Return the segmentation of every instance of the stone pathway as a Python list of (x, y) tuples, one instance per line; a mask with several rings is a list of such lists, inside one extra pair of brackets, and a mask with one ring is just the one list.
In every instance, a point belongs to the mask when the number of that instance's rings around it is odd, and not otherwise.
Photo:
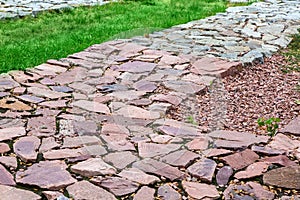
[[(198, 95), (204, 94), (214, 80), (236, 73), (243, 65), (243, 61), (230, 61), (208, 56), (201, 57), (189, 52), (174, 53), (172, 49), (160, 50), (155, 48), (155, 42), (149, 47), (123, 40), (94, 45), (81, 52), (73, 54), (60, 60), (51, 60), (34, 68), (24, 71), (14, 71), (0, 76), (0, 116), (0, 199), (103, 199), (198, 199), (298, 199), (300, 188), (300, 140), (299, 135), (300, 117), (293, 120), (274, 137), (245, 132), (217, 130), (208, 133), (206, 128), (173, 119), (170, 114), (172, 109), (180, 105), (187, 106), (187, 116), (193, 115), (192, 105)], [(273, 12), (274, 7), (291, 10), (300, 5), (298, 1), (288, 1), (279, 4), (259, 3), (263, 9), (251, 11), (252, 6), (248, 7), (249, 11), (272, 18), (266, 10)], [(280, 33), (295, 29), (299, 24), (299, 19), (287, 21)], [(275, 32), (264, 31), (262, 36), (274, 34), (274, 39), (281, 36)], [(274, 18), (275, 25), (268, 21), (268, 28), (279, 25)], [(180, 27), (193, 25), (195, 30), (197, 25), (193, 22)], [(182, 34), (189, 35), (185, 28), (181, 28)], [(162, 44), (170, 41), (164, 37)], [(194, 48), (201, 47), (194, 42)], [(281, 16), (289, 16), (285, 12)], [(248, 14), (244, 12), (246, 20)], [(205, 52), (210, 55), (210, 50)]]
[(290, 34), (295, 34), (300, 27), (299, 23), (300, 17), (300, 0), (290, 1), (273, 1), (274, 3), (258, 2), (249, 6), (228, 8), (226, 13), (222, 13), (200, 20), (190, 22), (186, 24), (180, 25), (158, 32), (151, 34), (146, 37), (136, 37), (129, 41), (150, 47), (152, 49), (157, 49), (172, 52), (202, 56), (208, 55), (245, 63), (251, 63), (255, 61), (263, 62), (263, 57), (271, 55), (279, 49), (284, 48), (291, 42)]
[(69, 9), (80, 6), (86, 6), (103, 5), (109, 2), (113, 2), (110, 0), (0, 0), (0, 19), (14, 18), (23, 17), (27, 15), (31, 15), (35, 16), (38, 13), (42, 11), (54, 10)]

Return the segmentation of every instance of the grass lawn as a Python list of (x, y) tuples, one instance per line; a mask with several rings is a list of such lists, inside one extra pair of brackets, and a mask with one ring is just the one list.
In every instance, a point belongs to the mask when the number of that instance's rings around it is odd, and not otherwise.
[[(130, 1), (126, 0), (119, 3), (113, 3), (102, 6), (88, 7), (81, 7), (70, 10), (46, 12), (39, 14), (37, 18), (27, 17), (22, 19), (6, 20), (0, 21), (0, 73), (6, 72), (12, 70), (21, 70), (38, 65), (49, 59), (59, 59), (75, 52), (81, 51), (91, 45), (113, 39), (117, 36), (128, 37), (139, 34), (145, 34), (151, 31), (170, 27), (177, 24), (181, 24), (193, 20), (200, 19), (218, 12), (224, 12), (227, 6), (226, 0), (140, 0)], [(133, 34), (122, 34), (123, 32)]]
[[(294, 71), (296, 72), (300, 72), (300, 34), (297, 34), (293, 36), (293, 40), (292, 41), (289, 45), (287, 49), (283, 51), (283, 56), (284, 54), (289, 62), (289, 65), (285, 66), (282, 70), (287, 73)], [(300, 28), (299, 31), (300, 33)]]

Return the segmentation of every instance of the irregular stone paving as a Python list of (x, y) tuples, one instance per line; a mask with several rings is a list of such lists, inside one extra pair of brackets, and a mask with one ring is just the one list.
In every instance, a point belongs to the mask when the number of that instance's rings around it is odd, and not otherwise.
[(52, 10), (71, 9), (75, 7), (82, 6), (86, 6), (103, 5), (109, 2), (112, 2), (112, 0), (45, 0), (0, 0), (0, 19), (23, 17), (27, 15), (30, 15), (35, 16), (38, 12)]
[[(299, 117), (293, 120), (274, 137), (245, 132), (217, 130), (208, 133), (206, 128), (171, 118), (171, 110), (182, 104), (188, 105), (195, 100), (196, 96), (206, 92), (211, 82), (218, 77), (223, 77), (236, 73), (242, 66), (242, 62), (229, 61), (214, 57), (179, 54), (158, 50), (122, 40), (93, 45), (84, 51), (69, 56), (60, 60), (51, 60), (34, 68), (24, 71), (14, 71), (0, 76), (0, 106), (1, 110), (0, 129), (0, 199), (106, 199), (238, 199), (298, 199), (300, 194), (300, 158)], [(289, 2), (276, 4), (259, 3), (261, 9), (255, 9), (256, 15), (274, 19), (271, 27), (279, 25), (273, 15), (273, 8), (287, 7), (291, 10), (299, 4)], [(293, 29), (299, 21), (292, 20), (285, 24), (285, 30)], [(275, 13), (275, 16), (289, 16), (284, 13)], [(195, 110), (186, 110), (191, 116)], [(246, 9), (250, 11), (255, 7), (250, 6)], [(189, 27), (193, 22), (181, 27)], [(189, 34), (183, 29), (182, 34)], [(249, 15), (244, 11), (245, 17)]]
[(295, 34), (300, 27), (299, 23), (300, 17), (300, 5), (299, 0), (289, 1), (290, 0), (282, 1), (271, 0), (271, 1), (253, 3), (252, 5), (245, 7), (231, 7), (227, 9), (226, 13), (220, 13), (214, 16), (180, 25), (161, 31), (150, 34), (145, 37), (140, 36), (129, 40), (139, 44), (147, 46), (153, 49), (158, 49), (171, 52), (201, 56), (208, 55), (214, 57), (219, 57), (235, 61), (240, 61), (243, 63), (250, 63), (254, 61), (263, 62), (263, 57), (271, 55), (279, 49), (287, 46), (291, 40), (290, 35)]

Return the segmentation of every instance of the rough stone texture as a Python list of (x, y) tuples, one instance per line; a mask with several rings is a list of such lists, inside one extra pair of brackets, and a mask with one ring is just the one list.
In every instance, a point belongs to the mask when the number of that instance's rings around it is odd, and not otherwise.
[(182, 184), (184, 189), (188, 194), (191, 197), (197, 199), (202, 199), (206, 198), (213, 199), (218, 199), (220, 195), (219, 194), (215, 186), (202, 183), (195, 182), (191, 182), (183, 181)]
[(0, 108), (13, 110), (14, 111), (27, 111), (32, 110), (32, 107), (14, 98), (4, 98), (0, 100)]
[(216, 58), (203, 58), (198, 60), (194, 63), (192, 68), (191, 71), (196, 74), (206, 75), (215, 76), (219, 76), (223, 77), (232, 74), (237, 71), (237, 69), (241, 64), (242, 63), (234, 62), (230, 62)]
[(208, 149), (204, 151), (203, 152), (204, 155), (209, 158), (209, 157), (213, 157), (220, 156), (232, 153), (232, 151), (225, 149), (221, 149), (211, 148), (209, 149)]
[(22, 200), (26, 199), (35, 200), (41, 200), (42, 198), (38, 195), (33, 192), (27, 190), (15, 188), (10, 186), (0, 185), (0, 199), (7, 199)]
[(80, 175), (88, 177), (93, 176), (99, 175), (114, 174), (116, 173), (116, 169), (103, 161), (101, 158), (91, 158), (85, 161), (84, 161), (72, 166), (71, 169), (72, 172), (80, 174)]
[(259, 153), (267, 155), (275, 155), (284, 154), (285, 151), (281, 150), (279, 150), (271, 148), (264, 146), (259, 146), (253, 145), (251, 148), (251, 150), (257, 153)]
[(43, 153), (44, 158), (48, 160), (53, 160), (57, 159), (70, 158), (79, 157), (84, 155), (88, 155), (91, 153), (86, 151), (85, 146), (84, 148), (72, 149), (62, 149), (46, 151), (47, 152)]
[(198, 137), (200, 138), (196, 138), (189, 142), (185, 145), (188, 149), (193, 150), (206, 150), (208, 148), (209, 142), (212, 140), (208, 137)]
[(206, 159), (202, 159), (189, 167), (187, 169), (190, 174), (195, 177), (201, 179), (199, 180), (205, 181), (211, 183), (213, 178), (215, 169), (217, 165), (215, 161), (210, 159), (204, 158)]
[(80, 100), (75, 102), (74, 101), (73, 106), (75, 106), (91, 112), (103, 113), (104, 114), (109, 114), (110, 112), (109, 108), (104, 104), (103, 104), (96, 102), (89, 101), (85, 100)]
[(248, 149), (245, 150), (231, 155), (222, 158), (222, 160), (223, 160), (228, 164), (235, 170), (242, 169), (247, 166), (255, 162), (259, 157), (257, 154), (252, 151)]
[(155, 189), (147, 187), (148, 186), (143, 186), (134, 196), (133, 200), (154, 200)]
[(269, 137), (265, 136), (257, 136), (253, 134), (244, 132), (231, 131), (220, 130), (212, 132), (208, 135), (214, 139), (214, 144), (219, 148), (239, 149), (242, 149), (252, 144), (263, 143), (267, 143)]
[(299, 136), (300, 134), (300, 128), (299, 130), (300, 124), (300, 116), (299, 116), (293, 120), (286, 126), (282, 129), (281, 128), (280, 132), (285, 133), (291, 134)]
[(159, 131), (172, 136), (185, 137), (191, 137), (191, 136), (195, 137), (199, 136), (203, 136), (200, 132), (200, 130), (196, 128), (192, 127), (186, 126), (183, 124), (178, 125), (174, 124), (173, 126), (171, 125), (166, 124), (163, 126), (158, 127), (158, 129)]
[(90, 181), (102, 187), (107, 189), (112, 193), (117, 196), (122, 196), (133, 193), (134, 192), (137, 190), (139, 185), (137, 183), (121, 178), (115, 177), (111, 177), (105, 178), (100, 177), (96, 178), (90, 179), (92, 180)]
[(0, 129), (0, 141), (10, 140), (15, 138), (18, 137), (23, 136), (27, 133), (26, 132), (24, 127), (12, 127), (10, 128), (6, 128)]
[(70, 175), (68, 171), (66, 171), (67, 165), (62, 161), (41, 161), (41, 162), (34, 164), (24, 171), (18, 171), (16, 175), (16, 182), (19, 183), (31, 185), (40, 187), (41, 188), (53, 190), (57, 190), (63, 188), (76, 182), (76, 179), (75, 179)]
[[(242, 179), (254, 176), (261, 176), (267, 165), (297, 166), (300, 159), (300, 144), (297, 131), (297, 108), (293, 105), (298, 94), (282, 92), (281, 87), (288, 87), (283, 80), (289, 80), (289, 90), (297, 81), (298, 74), (289, 74), (279, 77), (277, 62), (282, 63), (279, 56), (269, 57), (281, 48), (287, 46), (291, 39), (290, 35), (298, 33), (300, 16), (300, 5), (298, 1), (267, 1), (254, 3), (248, 6), (227, 8), (226, 12), (178, 26), (125, 40), (117, 40), (95, 45), (60, 60), (50, 60), (43, 64), (23, 71), (16, 71), (0, 75), (0, 106), (2, 110), (0, 114), (0, 141), (4, 141), (0, 149), (3, 153), (0, 162), (11, 175), (16, 175), (17, 185), (12, 189), (23, 186), (30, 191), (35, 184), (54, 198), (57, 193), (48, 191), (59, 189), (69, 192), (72, 199), (115, 199), (114, 195), (99, 187), (90, 183), (103, 184), (117, 195), (126, 195), (119, 198), (144, 198), (146, 191), (137, 189), (137, 185), (146, 185), (149, 192), (149, 198), (153, 198), (153, 188), (156, 195), (166, 188), (179, 198), (214, 199), (219, 195), (204, 196), (207, 191), (211, 195), (216, 192), (214, 179), (210, 185), (193, 182), (200, 178), (208, 183), (215, 176), (219, 185), (225, 185), (224, 199), (279, 199), (279, 195), (264, 189), (266, 184), (234, 180), (228, 166), (224, 166), (221, 155), (230, 166), (243, 169), (235, 172), (235, 176)], [(0, 19), (7, 15), (13, 17), (16, 9), (19, 15), (35, 14), (41, 10), (67, 7), (70, 2), (55, 1), (43, 2), (2, 0), (0, 4)], [(252, 130), (255, 119), (248, 123), (245, 119), (254, 119), (264, 112), (269, 113), (272, 103), (276, 103), (276, 110), (286, 119), (281, 122), (284, 128), (275, 137), (262, 136), (264, 129)], [(52, 160), (35, 163), (35, 159), (30, 159), (25, 163), (20, 158), (28, 149), (17, 152), (16, 148), (10, 149), (5, 144), (26, 147), (22, 140), (37, 137), (43, 142), (39, 149), (39, 159)], [(248, 106), (255, 104), (256, 100), (238, 103), (245, 95), (247, 100), (254, 94), (262, 102), (266, 103), (266, 108), (250, 110)], [(79, 174), (71, 170), (67, 172), (64, 162), (58, 160), (65, 160), (70, 167), (79, 167)], [(241, 71), (237, 76), (228, 76), (242, 69), (243, 64), (252, 64), (249, 69)], [(28, 150), (36, 157), (37, 150), (34, 141)], [(226, 115), (214, 116), (223, 113), (223, 103), (230, 103)], [(94, 5), (97, 0), (79, 0), (85, 5)], [(18, 197), (10, 197), (11, 193), (6, 193), (2, 199), (21, 199)], [(206, 101), (216, 105), (202, 106), (202, 97)], [(263, 88), (262, 93), (254, 88), (256, 82)], [(268, 92), (279, 92), (278, 97), (271, 97)], [(295, 172), (288, 182), (295, 183)], [(100, 173), (97, 178), (91, 179), (92, 173)], [(285, 125), (293, 116), (294, 120), (289, 125)], [(262, 156), (269, 156), (259, 159), (254, 152)], [(256, 62), (263, 63), (266, 60), (266, 65), (253, 64)], [(238, 109), (238, 113), (232, 112), (231, 108)], [(219, 130), (223, 127), (234, 131)], [(24, 199), (36, 199), (24, 195)], [(102, 172), (111, 169), (111, 174)], [(140, 158), (139, 154), (143, 156), (152, 158)], [(227, 187), (228, 177), (231, 185)], [(218, 162), (217, 171), (214, 162)], [(248, 80), (253, 80), (246, 87)], [(234, 93), (234, 101), (230, 95)], [(280, 111), (282, 103), (284, 110)], [(184, 182), (184, 192), (181, 187)], [(214, 97), (206, 100), (207, 96)], [(229, 122), (233, 118), (235, 123)], [(66, 188), (70, 184), (80, 181)], [(60, 196), (60, 200), (66, 197)]]
[(199, 155), (190, 151), (185, 150), (181, 150), (169, 154), (161, 158), (160, 160), (169, 164), (173, 166), (181, 167), (185, 167), (191, 163), (191, 162), (200, 157)]
[(144, 158), (148, 157), (152, 157), (165, 155), (171, 152), (179, 149), (181, 145), (175, 144), (164, 144), (146, 143), (140, 142), (138, 145), (139, 156)]
[(219, 170), (216, 176), (216, 180), (218, 185), (221, 186), (223, 186), (227, 184), (229, 180), (233, 173), (233, 171), (231, 167), (229, 166), (225, 166), (220, 169)]
[(6, 167), (2, 167), (4, 166), (0, 164), (0, 184), (5, 185), (9, 185), (13, 186), (16, 185), (15, 180), (14, 182), (14, 177), (4, 168)]
[(134, 106), (125, 106), (118, 110), (116, 113), (117, 114), (131, 118), (144, 119), (156, 119), (160, 118), (160, 114), (159, 113), (154, 111), (150, 111)]
[(235, 174), (234, 177), (238, 179), (244, 179), (251, 178), (262, 175), (263, 173), (267, 171), (269, 164), (270, 163), (262, 162), (257, 162), (248, 166), (245, 171), (240, 171)]
[(154, 69), (156, 65), (153, 63), (144, 62), (138, 61), (133, 61), (135, 62), (131, 62), (120, 65), (121, 66), (117, 69), (120, 71), (131, 72), (139, 73), (146, 72), (150, 72)]
[(1, 153), (5, 153), (9, 151), (10, 151), (10, 149), (9, 145), (8, 145), (5, 143), (0, 143), (0, 153), (3, 154)]
[(117, 175), (127, 179), (138, 183), (141, 184), (145, 185), (152, 184), (159, 181), (160, 179), (155, 176), (151, 175), (149, 175), (140, 170), (136, 168), (128, 168), (130, 169), (125, 169)]
[(5, 156), (1, 156), (0, 159), (0, 163), (9, 168), (11, 168), (16, 169), (18, 165), (17, 160), (15, 157)]
[(291, 139), (287, 136), (280, 133), (273, 137), (273, 140), (266, 146), (275, 149), (286, 151), (290, 151), (296, 149), (300, 147), (300, 141)]
[(300, 188), (300, 167), (298, 166), (288, 166), (290, 167), (286, 167), (275, 169), (274, 169), (264, 174), (263, 178), (263, 182), (268, 185), (271, 185), (286, 188), (295, 189), (299, 190)]
[(170, 166), (166, 164), (152, 159), (147, 158), (140, 161), (135, 162), (132, 166), (141, 170), (147, 173), (150, 173), (165, 177), (171, 180), (171, 181), (181, 178), (183, 175), (183, 173), (176, 168)]
[(84, 199), (99, 200), (97, 199), (115, 200), (117, 200), (116, 199), (113, 194), (112, 194), (101, 188), (94, 185), (95, 184), (90, 183), (87, 181), (81, 181), (79, 182), (74, 183), (76, 184), (71, 185), (66, 188), (70, 196), (74, 198), (75, 200)]
[(290, 160), (287, 156), (283, 155), (279, 155), (277, 156), (267, 157), (259, 160), (262, 162), (270, 163), (274, 164), (278, 164), (282, 166), (288, 166), (297, 165), (296, 162)]
[[(255, 182), (248, 182), (248, 183), (241, 185), (229, 185), (224, 192), (224, 197), (226, 200), (233, 199), (247, 198), (248, 199), (274, 199), (274, 197), (275, 195), (271, 192), (267, 190), (266, 190), (259, 184)], [(239, 191), (239, 193), (235, 192), (238, 191)]]
[(47, 199), (48, 200), (54, 200), (65, 197), (66, 198), (61, 192), (53, 191), (44, 191), (43, 193)]
[(13, 147), (14, 149), (14, 151), (18, 157), (25, 162), (30, 161), (35, 161), (37, 157), (37, 151), (40, 145), (40, 139), (34, 136), (25, 136), (27, 137), (22, 137), (15, 142)]
[(63, 145), (62, 148), (73, 148), (86, 146), (95, 145), (102, 145), (102, 143), (100, 139), (98, 137), (94, 136), (81, 136), (79, 137), (65, 137), (63, 141)]
[(116, 152), (108, 154), (104, 157), (104, 161), (109, 162), (107, 163), (112, 163), (113, 166), (118, 169), (122, 169), (129, 165), (130, 164), (138, 160), (138, 157), (134, 156), (131, 152), (126, 151), (124, 152)]
[(157, 191), (157, 196), (161, 199), (166, 200), (168, 199), (179, 200), (183, 197), (178, 192), (169, 185), (165, 184), (165, 185), (160, 186)]

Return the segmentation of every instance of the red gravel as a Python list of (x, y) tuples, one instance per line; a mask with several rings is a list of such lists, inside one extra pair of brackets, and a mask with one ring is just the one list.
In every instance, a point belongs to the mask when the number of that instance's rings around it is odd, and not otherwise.
[[(300, 73), (293, 72), (289, 73), (283, 73), (281, 69), (289, 63), (283, 55), (273, 55), (272, 57), (266, 58), (264, 64), (257, 64), (245, 67), (241, 72), (233, 76), (230, 76), (220, 80), (215, 81), (211, 86), (206, 94), (197, 96), (197, 110), (199, 110), (195, 117), (195, 121), (201, 126), (208, 127), (208, 130), (213, 130), (217, 128), (224, 128), (228, 130), (232, 130), (247, 131), (260, 134), (265, 134), (266, 132), (258, 128), (257, 119), (261, 117), (267, 118), (274, 117), (280, 118), (281, 122), (279, 123), (280, 127), (286, 124), (293, 118), (299, 115), (300, 106), (295, 101), (300, 99), (300, 91), (296, 91), (296, 87), (300, 82)], [(196, 112), (193, 114), (186, 114), (186, 109), (184, 106), (171, 111), (170, 115), (172, 118), (185, 120), (189, 116), (193, 116)]]

